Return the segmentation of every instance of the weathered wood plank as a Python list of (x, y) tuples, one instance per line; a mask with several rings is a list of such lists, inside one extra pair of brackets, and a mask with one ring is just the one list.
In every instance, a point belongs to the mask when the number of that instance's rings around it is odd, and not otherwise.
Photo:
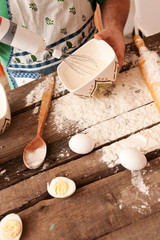
[(97, 239), (100, 240), (139, 240), (146, 239), (144, 240), (149, 240), (153, 239), (155, 240), (159, 240), (160, 232), (160, 227), (159, 229), (160, 221), (160, 214), (159, 212), (155, 214), (146, 218), (138, 220), (137, 222), (133, 222), (132, 224), (121, 229), (105, 236)]
[[(8, 99), (10, 106), (12, 114), (13, 115), (14, 113), (14, 115), (20, 112), (23, 112), (30, 108), (32, 108), (32, 110), (35, 106), (39, 106), (42, 98), (43, 92), (45, 85), (47, 76), (42, 76), (42, 77), (22, 86), (17, 88), (13, 90), (8, 93)], [(67, 91), (59, 80), (56, 76), (55, 87), (53, 94), (53, 99), (61, 96), (67, 93), (69, 91)], [(50, 75), (54, 75), (56, 73), (54, 73)]]
[[(159, 176), (160, 172), (159, 159), (155, 159), (145, 170), (135, 172), (140, 174), (141, 181), (144, 185), (142, 189), (133, 184), (133, 177), (130, 171), (124, 171), (90, 184), (82, 188), (78, 189), (74, 195), (67, 199), (50, 199), (42, 201), (32, 207), (20, 212), (24, 225), (23, 240), (28, 239), (44, 239), (48, 240), (53, 238), (70, 240), (71, 239), (95, 239), (106, 234), (113, 232), (135, 222), (150, 216), (151, 215), (159, 212), (160, 184), (160, 180)], [(51, 225), (55, 224), (51, 231)], [(145, 187), (148, 191), (143, 191)]]
[[(141, 76), (138, 68), (132, 69), (127, 72), (121, 74), (111, 95), (96, 99), (95, 98), (89, 99), (82, 99), (77, 96), (71, 94), (71, 93), (52, 101), (47, 122), (44, 129), (44, 140), (50, 144), (67, 136), (75, 134), (78, 131), (82, 131), (87, 128), (116, 117), (137, 108), (150, 103), (152, 100), (151, 96)], [(0, 150), (0, 163), (4, 162), (19, 156), (22, 156), (23, 150), (28, 143), (35, 137), (37, 129), (38, 115), (33, 109), (12, 117), (12, 122), (10, 127), (0, 138), (0, 146), (4, 146)], [(157, 114), (155, 111), (155, 115), (157, 118)], [(140, 119), (144, 122), (143, 118)]]
[[(141, 108), (136, 109), (128, 113), (118, 116), (107, 122), (103, 122), (93, 127), (93, 126), (84, 131), (86, 132), (95, 139), (96, 146), (95, 150), (105, 145), (106, 145), (106, 150), (102, 149), (104, 159), (107, 154), (110, 156), (108, 163), (111, 159), (114, 163), (117, 152), (128, 140), (127, 136), (131, 135), (131, 138), (135, 136), (140, 136), (140, 138), (144, 139), (146, 143), (142, 148), (145, 153), (149, 153), (154, 151), (160, 148), (160, 139), (159, 134), (160, 130), (159, 117), (159, 113), (155, 114), (156, 113), (156, 109), (153, 103), (152, 103)], [(63, 139), (54, 143), (48, 145), (48, 152), (47, 157), (45, 163), (41, 168), (34, 170), (27, 170), (23, 163), (22, 157), (17, 158), (12, 160), (7, 163), (0, 166), (0, 171), (5, 174), (0, 174), (1, 188), (4, 188), (38, 173), (51, 168), (65, 163), (79, 157), (79, 155), (72, 152), (69, 148), (68, 143), (69, 139), (66, 135)], [(155, 153), (152, 157), (159, 156), (159, 152)], [(11, 157), (13, 158), (13, 153), (11, 153)], [(115, 130), (113, 134), (112, 128)], [(136, 137), (134, 141), (135, 142), (137, 141)], [(125, 139), (120, 141), (123, 137)], [(140, 118), (141, 115), (144, 118)], [(101, 157), (101, 153), (98, 158)], [(140, 133), (133, 134), (137, 132)], [(146, 130), (142, 130), (146, 128)]]
[[(0, 165), (1, 199), (0, 211), (1, 217), (11, 212), (16, 212), (20, 214), (23, 220), (24, 228), (22, 239), (50, 239), (81, 239), (117, 239), (120, 233), (122, 239), (132, 239), (132, 234), (143, 239), (150, 240), (147, 228), (154, 232), (155, 240), (159, 233), (157, 220), (159, 216), (160, 206), (160, 182), (159, 175), (160, 171), (159, 158), (154, 159), (155, 156), (160, 156), (160, 116), (137, 67), (138, 52), (133, 43), (126, 46), (126, 53), (124, 65), (111, 94), (98, 99), (80, 99), (64, 90), (59, 81), (54, 92), (52, 104), (44, 131), (44, 138), (48, 146), (48, 154), (44, 165), (40, 168), (32, 171), (25, 168), (22, 159), (23, 150), (26, 145), (36, 134), (38, 118), (38, 113), (45, 77), (11, 92), (9, 96), (12, 113), (12, 124), (9, 130), (0, 137), (0, 163), (6, 162)], [(132, 137), (136, 140), (137, 136), (144, 139), (141, 149), (146, 155), (150, 163), (144, 170), (134, 172), (126, 171), (119, 163), (117, 155), (119, 151)], [(67, 176), (75, 181), (78, 189), (72, 197), (65, 199), (52, 199), (46, 189), (46, 183), (56, 176)], [(93, 152), (82, 157), (69, 149), (68, 142), (70, 136), (78, 132), (87, 132), (95, 139), (96, 144)], [(145, 40), (147, 47), (160, 53), (159, 42), (160, 34)], [(41, 89), (35, 101), (32, 96)], [(25, 95), (23, 89), (27, 89)], [(139, 231), (139, 235), (135, 234)]]
[[(138, 64), (137, 60), (139, 56), (138, 50), (136, 48), (133, 42), (131, 43), (126, 45), (125, 54), (124, 60), (122, 68), (122, 72), (130, 69), (134, 67), (138, 66)], [(145, 43), (149, 50), (154, 51), (156, 51), (160, 56), (160, 47), (159, 49), (160, 43), (160, 33), (159, 33), (152, 36), (146, 37), (144, 39)]]
[[(136, 109), (128, 113), (116, 117), (105, 122), (100, 123), (93, 127), (93, 126), (84, 131), (92, 136), (96, 143), (96, 147), (102, 146), (106, 144), (107, 145), (121, 138), (131, 134), (145, 128), (150, 127), (155, 124), (158, 124), (159, 120), (159, 115), (153, 103), (140, 108)], [(62, 164), (61, 160), (65, 161), (67, 159), (73, 159), (77, 155), (72, 153), (69, 149), (68, 143), (69, 139), (65, 134), (65, 138), (59, 141), (52, 144), (48, 144), (48, 152), (46, 161), (49, 166), (53, 166), (57, 165), (57, 161)], [(18, 158), (13, 160), (13, 165), (11, 161), (8, 165), (3, 165), (3, 171), (8, 167), (10, 170), (12, 176), (17, 172), (16, 168), (18, 167), (18, 173), (25, 170), (22, 160), (22, 155)], [(9, 155), (9, 150), (6, 153), (7, 160), (9, 158), (8, 153)], [(158, 139), (156, 132), (155, 133), (155, 140)], [(11, 159), (13, 156), (14, 152), (11, 152)], [(111, 125), (115, 131), (111, 131)], [(143, 119), (139, 117), (139, 116), (143, 116)], [(8, 143), (12, 145), (12, 141)], [(23, 153), (23, 145), (21, 150)], [(157, 125), (157, 132), (159, 131)], [(2, 148), (1, 150), (0, 149), (2, 155)], [(14, 137), (13, 140), (14, 142)], [(154, 138), (153, 141), (154, 143)], [(8, 147), (9, 148), (9, 144)]]
[[(149, 153), (155, 150), (160, 147), (160, 140), (159, 136), (160, 128), (160, 124), (149, 129), (143, 130), (135, 135), (119, 141), (111, 144), (78, 159), (65, 164), (47, 171), (43, 171), (47, 168), (51, 167), (53, 159), (51, 158), (49, 163), (47, 163), (42, 168), (34, 171), (28, 170), (29, 174), (25, 169), (18, 169), (14, 166), (15, 167), (14, 171), (9, 170), (12, 168), (10, 167), (4, 174), (0, 176), (2, 190), (1, 191), (1, 199), (0, 214), (10, 211), (11, 204), (15, 209), (27, 207), (28, 202), (33, 204), (46, 196), (46, 183), (51, 181), (51, 179), (57, 176), (67, 176), (70, 178), (75, 180), (78, 187), (80, 187), (97, 180), (111, 175), (123, 170), (123, 166), (119, 165), (118, 157), (118, 153), (120, 149), (122, 149), (131, 137), (135, 137), (134, 138), (135, 143), (139, 137), (146, 139), (146, 142), (144, 146), (141, 145), (141, 150), (146, 154), (149, 160)], [(24, 179), (26, 179), (17, 184), (13, 186), (13, 183), (17, 182)], [(65, 152), (63, 155), (63, 162), (65, 158)], [(22, 200), (17, 202), (17, 198)], [(30, 176), (32, 176), (32, 178), (27, 179)], [(20, 190), (24, 188), (24, 192)], [(34, 174), (39, 172), (39, 174), (37, 175)], [(11, 174), (7, 172), (12, 171)], [(157, 155), (160, 155), (159, 151)], [(11, 186), (7, 188), (7, 186)]]

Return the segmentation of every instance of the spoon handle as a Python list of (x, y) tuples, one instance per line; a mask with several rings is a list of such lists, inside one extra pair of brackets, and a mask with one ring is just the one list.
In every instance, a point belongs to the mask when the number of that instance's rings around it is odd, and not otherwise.
[(42, 137), (43, 130), (44, 126), (47, 116), (51, 100), (52, 96), (55, 83), (55, 77), (57, 73), (53, 73), (53, 74), (48, 75), (46, 80), (46, 84), (42, 98), (40, 111), (38, 124), (37, 135), (38, 136)]

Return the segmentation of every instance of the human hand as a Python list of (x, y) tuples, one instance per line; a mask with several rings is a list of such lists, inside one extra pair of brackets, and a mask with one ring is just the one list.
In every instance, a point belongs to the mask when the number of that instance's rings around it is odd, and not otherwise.
[(125, 45), (123, 33), (121, 30), (114, 28), (108, 27), (106, 28), (94, 35), (95, 39), (102, 40), (106, 41), (114, 50), (117, 56), (119, 64), (119, 67), (120, 71), (123, 63), (124, 56), (125, 46)]

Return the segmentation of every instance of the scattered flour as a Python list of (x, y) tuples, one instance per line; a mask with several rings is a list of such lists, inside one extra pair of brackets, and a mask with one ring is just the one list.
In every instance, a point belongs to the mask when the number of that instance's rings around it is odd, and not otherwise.
[(144, 180), (143, 182), (143, 178), (141, 172), (142, 171), (131, 171), (132, 179), (131, 178), (132, 185), (138, 189), (138, 190), (144, 194), (149, 196), (149, 187), (145, 185)]
[(57, 157), (57, 160), (59, 160), (65, 157), (69, 157), (70, 155), (67, 149), (61, 149), (61, 150)]
[[(74, 132), (84, 131), (86, 130), (96, 142), (96, 147), (119, 138), (128, 134), (128, 135), (144, 127), (159, 121), (159, 113), (155, 109), (154, 105), (149, 104), (148, 106), (142, 108), (138, 108), (152, 101), (153, 101), (151, 96), (138, 68), (135, 68), (121, 74), (120, 73), (116, 88), (114, 88), (111, 95), (105, 96), (98, 98), (86, 98), (84, 99), (71, 93), (65, 95), (57, 99), (52, 102), (51, 111), (52, 111), (49, 117), (50, 124), (53, 124), (53, 131), (56, 127), (56, 131), (61, 132), (72, 133), (72, 127), (74, 128)], [(119, 164), (118, 155), (118, 151), (121, 150), (124, 145), (134, 143), (138, 140), (138, 145), (145, 153), (151, 150), (154, 150), (160, 146), (160, 138), (157, 130), (158, 126), (155, 126), (155, 131), (153, 126), (152, 130), (142, 131), (136, 140), (132, 137), (126, 140), (129, 143), (126, 143), (122, 140), (103, 148), (102, 151), (102, 161), (107, 163), (108, 167), (113, 168)], [(43, 93), (44, 85), (45, 81), (36, 86), (34, 90), (30, 92), (26, 99), (27, 105), (28, 105), (41, 100)], [(60, 86), (60, 91), (64, 90), (63, 86), (56, 77), (57, 90)], [(61, 159), (64, 155), (68, 156), (66, 152), (62, 151), (57, 158)], [(38, 110), (37, 108), (33, 110), (34, 115)], [(125, 96), (127, 91), (127, 97)], [(131, 111), (133, 109), (137, 110)]]
[[(133, 54), (132, 56), (132, 60), (130, 55), (127, 56), (127, 54), (124, 59), (123, 65), (126, 65), (131, 61), (134, 67), (135, 66), (137, 65), (137, 58), (138, 58), (136, 54)], [(126, 52), (129, 52), (130, 51), (130, 47), (129, 50), (127, 45), (126, 48)]]
[(47, 169), (49, 167), (49, 163), (44, 163), (43, 166), (43, 170)]
[(28, 106), (32, 104), (42, 100), (42, 96), (44, 91), (45, 83), (47, 81), (44, 81), (40, 83), (36, 85), (36, 86), (26, 97), (26, 106)]
[[(117, 84), (118, 86), (112, 90), (112, 94), (107, 96), (103, 96), (99, 98), (88, 98), (84, 99), (80, 97), (70, 93), (57, 99), (53, 101), (50, 109), (51, 113), (48, 119), (50, 126), (53, 126), (52, 130), (65, 133), (72, 133), (72, 127), (74, 132), (73, 133), (82, 131), (85, 129), (93, 137), (95, 141), (97, 146), (113, 140), (126, 134), (130, 134), (129, 130), (133, 132), (137, 130), (136, 126), (142, 124), (142, 119), (139, 120), (139, 115), (146, 114), (145, 120), (146, 124), (153, 121), (147, 116), (147, 111), (142, 113), (137, 110), (137, 115), (133, 116), (130, 119), (128, 111), (129, 111), (139, 106), (143, 105), (147, 102), (152, 100), (151, 96), (148, 94), (148, 90), (144, 83), (141, 75), (138, 68), (134, 68), (136, 69), (132, 69), (126, 73), (122, 73), (119, 77)], [(44, 82), (37, 85), (34, 90), (30, 92), (26, 99), (27, 105), (37, 101), (41, 100), (43, 94)], [(150, 114), (150, 115), (154, 116), (153, 123), (158, 117), (156, 111), (154, 115)], [(34, 108), (33, 114), (37, 113), (38, 109)], [(61, 85), (56, 77), (56, 84)], [(62, 86), (60, 89), (61, 90), (65, 89)], [(132, 79), (132, 81), (128, 81), (128, 79)], [(143, 89), (141, 94), (140, 89)], [(144, 120), (143, 122), (143, 128), (144, 126)], [(126, 90), (127, 92), (127, 98), (126, 95)], [(126, 86), (124, 89), (124, 85)]]
[(145, 60), (145, 61), (144, 65), (148, 76), (150, 80), (149, 84), (156, 83), (156, 82), (160, 82), (160, 58), (158, 54), (154, 51), (150, 51), (145, 47), (141, 47), (140, 50), (141, 57), (140, 58), (141, 60)]
[(147, 139), (142, 135), (138, 133), (139, 134), (134, 135), (136, 134), (130, 136), (126, 139), (124, 140), (122, 144), (123, 144), (123, 148), (127, 148), (129, 147), (136, 148), (140, 150), (143, 150), (147, 144)]
[[(94, 126), (107, 120), (111, 119), (139, 106), (146, 104), (146, 101), (153, 101), (144, 82), (140, 72), (138, 68), (135, 69), (131, 69), (126, 75), (126, 73), (122, 73), (117, 81), (116, 86), (112, 91), (112, 93), (106, 96), (102, 96), (98, 98), (81, 98), (71, 93), (61, 97), (52, 102), (52, 114), (53, 114), (51, 119), (57, 127), (57, 131), (61, 132), (62, 130), (65, 131), (64, 126), (64, 122), (67, 129), (67, 122), (72, 122), (74, 126), (78, 130), (87, 128), (91, 126)], [(130, 81), (127, 79), (133, 79)], [(125, 96), (127, 92), (127, 97)], [(98, 138), (98, 131), (97, 136)]]
[[(34, 103), (41, 101), (42, 99), (43, 94), (44, 90), (47, 80), (46, 78), (43, 82), (37, 84), (33, 90), (27, 95), (25, 101), (26, 99), (26, 106), (28, 106)], [(57, 75), (56, 78), (55, 85), (54, 94), (56, 95), (60, 92), (66, 91), (65, 90), (65, 89), (62, 83), (59, 80)]]
[(151, 208), (150, 207), (145, 205), (140, 205), (142, 206), (132, 206), (131, 208), (135, 210), (137, 212), (141, 214), (146, 214), (147, 212), (151, 212)]
[(120, 164), (118, 157), (118, 151), (119, 147), (118, 144), (112, 144), (112, 145), (102, 148), (102, 156), (101, 160), (107, 164), (108, 168), (112, 168)]
[(119, 209), (122, 209), (123, 208), (123, 204), (121, 202), (119, 205)]
[[(147, 201), (145, 199), (137, 198), (134, 200), (131, 198), (131, 202), (120, 199), (118, 205), (118, 206), (120, 210), (126, 207), (129, 208), (130, 208), (137, 212), (141, 214), (146, 214), (151, 212), (151, 207)], [(135, 204), (137, 205), (134, 205)]]
[(4, 179), (7, 181), (10, 181), (10, 178), (7, 176), (6, 175)]
[(62, 82), (60, 81), (58, 76), (56, 76), (55, 86), (54, 93), (56, 95), (60, 94), (58, 93), (61, 92), (65, 92), (66, 89), (65, 88)]
[(35, 114), (37, 114), (39, 111), (39, 107), (38, 106), (34, 108), (32, 113)]
[(6, 174), (6, 170), (5, 169), (0, 172), (0, 176), (2, 176), (5, 172)]

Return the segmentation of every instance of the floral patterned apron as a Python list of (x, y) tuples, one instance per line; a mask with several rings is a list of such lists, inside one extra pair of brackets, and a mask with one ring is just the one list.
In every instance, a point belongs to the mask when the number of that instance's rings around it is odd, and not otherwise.
[[(56, 48), (64, 52), (71, 53), (74, 51), (94, 36), (96, 29), (94, 23), (94, 14), (89, 0), (33, 0), (35, 1), (27, 0), (8, 0), (8, 7), (10, 15), (11, 20), (16, 23), (41, 35), (47, 44), (47, 48), (52, 49)], [(56, 71), (58, 65), (61, 61), (56, 59), (47, 51), (33, 55), (27, 52), (22, 51), (16, 48), (13, 48), (11, 54), (10, 60), (7, 69), (14, 88), (21, 85), (26, 83), (39, 77), (43, 74), (48, 74), (52, 72)]]

